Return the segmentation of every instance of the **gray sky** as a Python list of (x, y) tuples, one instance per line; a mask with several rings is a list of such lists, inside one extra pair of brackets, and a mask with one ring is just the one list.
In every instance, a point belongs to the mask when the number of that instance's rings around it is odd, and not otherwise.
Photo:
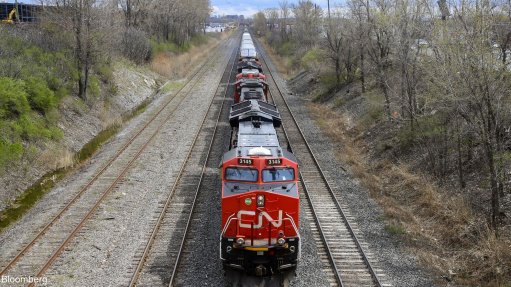
[[(268, 8), (277, 8), (279, 4), (279, 0), (250, 0), (252, 1), (244, 0), (211, 0), (211, 4), (213, 9), (213, 15), (228, 15), (235, 14), (240, 15), (250, 16), (256, 13), (261, 10)], [(327, 7), (327, 0), (313, 0), (311, 1), (323, 7)], [(298, 0), (288, 0), (289, 3), (298, 3)], [(331, 4), (341, 2), (338, 0), (331, 0)]]
[[(261, 10), (268, 8), (277, 8), (279, 1), (277, 0), (210, 0), (213, 10), (212, 15), (230, 15), (234, 14), (238, 15), (251, 16)], [(311, 0), (322, 7), (327, 7), (327, 0)], [(19, 2), (30, 3), (36, 3), (36, 0), (19, 0)], [(333, 7), (334, 3), (338, 3), (342, 0), (331, 0), (331, 4)], [(289, 3), (297, 3), (299, 0), (288, 0)], [(14, 2), (14, 0), (0, 0), (0, 2)]]

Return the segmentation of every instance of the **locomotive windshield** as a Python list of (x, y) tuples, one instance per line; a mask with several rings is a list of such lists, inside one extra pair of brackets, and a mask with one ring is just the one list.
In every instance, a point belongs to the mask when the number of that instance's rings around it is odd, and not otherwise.
[(272, 182), (285, 181), (289, 181), (294, 180), (294, 169), (292, 168), (273, 168), (271, 169), (264, 169), (262, 172), (262, 176), (263, 182)]
[(258, 176), (258, 170), (254, 169), (247, 168), (229, 167), (225, 169), (225, 179), (228, 180), (240, 181), (253, 182), (257, 182)]

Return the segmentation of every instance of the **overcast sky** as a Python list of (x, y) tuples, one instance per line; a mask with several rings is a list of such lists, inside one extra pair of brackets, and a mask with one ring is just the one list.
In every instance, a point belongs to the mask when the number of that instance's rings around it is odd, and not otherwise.
[[(210, 0), (213, 10), (212, 15), (243, 15), (249, 17), (261, 10), (268, 8), (277, 8), (279, 1), (277, 0)], [(327, 7), (327, 0), (313, 0), (311, 1), (323, 7)], [(18, 0), (19, 2), (28, 3), (35, 3), (35, 0)], [(338, 3), (342, 0), (331, 0), (331, 4), (333, 7), (334, 3)], [(297, 3), (299, 0), (288, 0), (289, 3)], [(0, 2), (14, 2), (14, 0), (0, 0)]]
[[(233, 14), (240, 15), (251, 16), (261, 10), (268, 8), (274, 8), (278, 7), (279, 0), (211, 0), (211, 4), (213, 9), (212, 15), (229, 15)], [(323, 7), (327, 7), (327, 0), (313, 0), (311, 1)], [(289, 3), (297, 3), (299, 0), (288, 0)], [(339, 2), (339, 0), (331, 0), (331, 4), (335, 3)]]

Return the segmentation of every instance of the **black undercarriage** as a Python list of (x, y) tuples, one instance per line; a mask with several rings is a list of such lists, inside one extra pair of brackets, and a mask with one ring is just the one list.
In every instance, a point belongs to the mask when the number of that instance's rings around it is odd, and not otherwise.
[(222, 238), (221, 249), (222, 258), (224, 269), (234, 269), (239, 270), (251, 275), (262, 276), (271, 276), (271, 275), (292, 270), (296, 267), (298, 261), (299, 247), (299, 238), (292, 238), (286, 239), (286, 243), (282, 246), (271, 246), (265, 250), (250, 250), (250, 247), (247, 248), (236, 246), (235, 242), (235, 238)]

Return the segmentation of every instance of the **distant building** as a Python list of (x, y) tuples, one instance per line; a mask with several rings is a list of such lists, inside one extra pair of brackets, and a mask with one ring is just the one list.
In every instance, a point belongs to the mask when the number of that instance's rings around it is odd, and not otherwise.
[[(33, 22), (37, 21), (37, 14), (42, 10), (42, 6), (30, 4), (18, 3), (18, 8), (19, 18), (20, 22)], [(13, 3), (0, 3), (0, 20), (7, 20), (10, 14), (16, 5)], [(15, 15), (12, 20), (16, 20)]]
[(213, 15), (215, 16), (210, 17), (209, 22), (212, 23), (223, 23), (238, 22), (242, 22), (245, 20), (244, 15), (221, 15), (223, 16), (217, 15)]

